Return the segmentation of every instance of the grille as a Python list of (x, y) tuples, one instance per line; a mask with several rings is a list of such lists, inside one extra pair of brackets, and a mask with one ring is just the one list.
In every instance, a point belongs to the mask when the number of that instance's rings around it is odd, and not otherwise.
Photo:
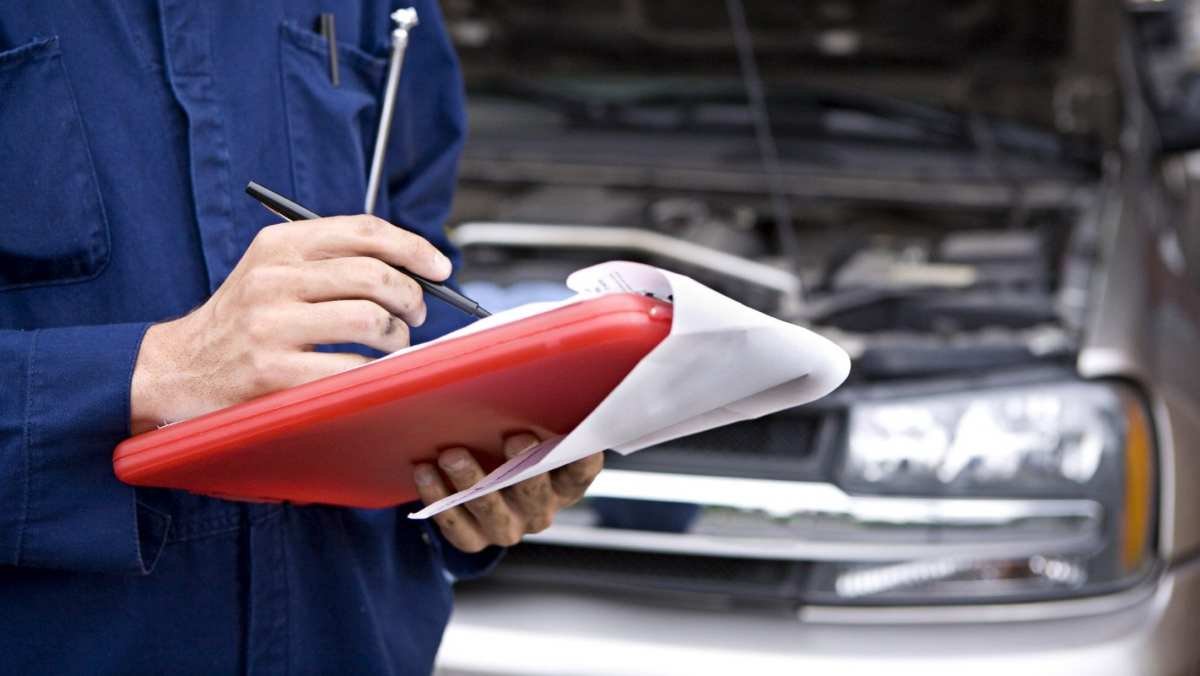
[(511, 549), (491, 578), (497, 581), (565, 586), (575, 589), (590, 589), (670, 595), (699, 594), (754, 601), (793, 601), (800, 600), (811, 564), (798, 562), (708, 557), (567, 547), (529, 543), (524, 543)]
[(632, 470), (698, 474), (735, 477), (810, 480), (820, 476), (830, 442), (842, 425), (840, 416), (803, 413), (793, 410), (726, 426), (664, 443), (629, 456), (610, 453), (605, 463), (608, 467)]
[[(623, 550), (528, 542), (512, 548), (490, 579), (502, 583), (560, 586), (573, 589), (669, 597), (675, 601), (693, 599), (700, 603), (725, 602), (791, 606), (802, 599), (812, 565), (806, 562)], [(845, 412), (837, 406), (811, 405), (737, 423), (657, 445), (626, 457), (609, 452), (607, 467), (650, 472), (805, 481), (827, 480), (832, 474), (836, 450), (845, 426)], [(686, 505), (614, 499), (593, 499), (590, 504), (608, 525), (646, 531), (684, 532), (691, 517)]]

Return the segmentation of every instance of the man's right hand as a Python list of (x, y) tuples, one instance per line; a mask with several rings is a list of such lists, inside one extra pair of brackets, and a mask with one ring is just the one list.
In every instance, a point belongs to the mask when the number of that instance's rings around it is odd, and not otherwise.
[(369, 361), (357, 354), (314, 352), (316, 344), (360, 343), (389, 353), (409, 345), (409, 326), (420, 326), (427, 312), (419, 285), (392, 266), (402, 267), (435, 281), (447, 279), (452, 263), (426, 240), (372, 216), (360, 215), (273, 225), (261, 230), (233, 271), (206, 303), (180, 319), (152, 326), (145, 335), (133, 374), (130, 423), (135, 434), (167, 421), (187, 418), (326, 376)]

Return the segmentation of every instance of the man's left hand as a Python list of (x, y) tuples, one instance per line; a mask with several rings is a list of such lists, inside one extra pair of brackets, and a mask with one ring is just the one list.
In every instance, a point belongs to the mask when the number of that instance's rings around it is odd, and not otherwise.
[[(490, 545), (509, 546), (516, 544), (526, 533), (537, 533), (547, 528), (558, 510), (578, 502), (603, 465), (603, 455), (598, 453), (542, 475), (536, 476), (502, 490), (481, 497), (443, 512), (433, 517), (447, 540), (457, 548), (468, 553), (478, 552)], [(438, 459), (438, 464), (454, 488), (450, 490), (437, 470), (430, 464), (419, 464), (413, 471), (420, 498), (428, 505), (456, 491), (467, 489), (483, 478), (485, 473), (466, 448), (454, 448), (442, 452)], [(540, 441), (532, 434), (517, 434), (505, 440), (505, 456), (510, 458), (534, 446)]]

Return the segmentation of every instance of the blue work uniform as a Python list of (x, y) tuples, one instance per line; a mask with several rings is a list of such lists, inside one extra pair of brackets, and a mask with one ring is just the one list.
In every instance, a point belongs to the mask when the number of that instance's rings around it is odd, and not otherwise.
[[(168, 490), (134, 489), (115, 480), (110, 462), (114, 446), (129, 434), (131, 372), (147, 325), (182, 315), (202, 303), (226, 278), (259, 229), (279, 220), (241, 192), (249, 179), (261, 182), (326, 215), (360, 213), (387, 67), (393, 0), (254, 0), (88, 0), (6, 1), (0, 10), (0, 673), (252, 673), (428, 673), (451, 606), (450, 578), (480, 572), (499, 552), (467, 557), (440, 539), (435, 527), (406, 520), (410, 505), (386, 511), (237, 503)], [(465, 126), (461, 77), (435, 2), (416, 0), (421, 24), (412, 31), (387, 151), (388, 165), (377, 213), (452, 253), (443, 233)], [(422, 341), (463, 324), (462, 314), (431, 300), (429, 321), (412, 335)], [(328, 43), (315, 28), (320, 12), (335, 12), (338, 84), (332, 82)]]

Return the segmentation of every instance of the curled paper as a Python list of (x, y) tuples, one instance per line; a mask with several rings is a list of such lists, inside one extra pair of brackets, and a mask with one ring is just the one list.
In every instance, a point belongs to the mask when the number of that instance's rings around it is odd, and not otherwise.
[(501, 312), (449, 336), (454, 336), (513, 321), (605, 293), (620, 292), (645, 293), (674, 302), (672, 330), (576, 428), (564, 436), (547, 440), (508, 461), (476, 484), (409, 515), (419, 520), (608, 448), (626, 454), (676, 438), (800, 405), (827, 395), (845, 380), (850, 368), (850, 358), (840, 347), (814, 332), (751, 309), (687, 277), (647, 265), (625, 262), (610, 262), (576, 271), (566, 282), (577, 295), (562, 302), (533, 304)]

